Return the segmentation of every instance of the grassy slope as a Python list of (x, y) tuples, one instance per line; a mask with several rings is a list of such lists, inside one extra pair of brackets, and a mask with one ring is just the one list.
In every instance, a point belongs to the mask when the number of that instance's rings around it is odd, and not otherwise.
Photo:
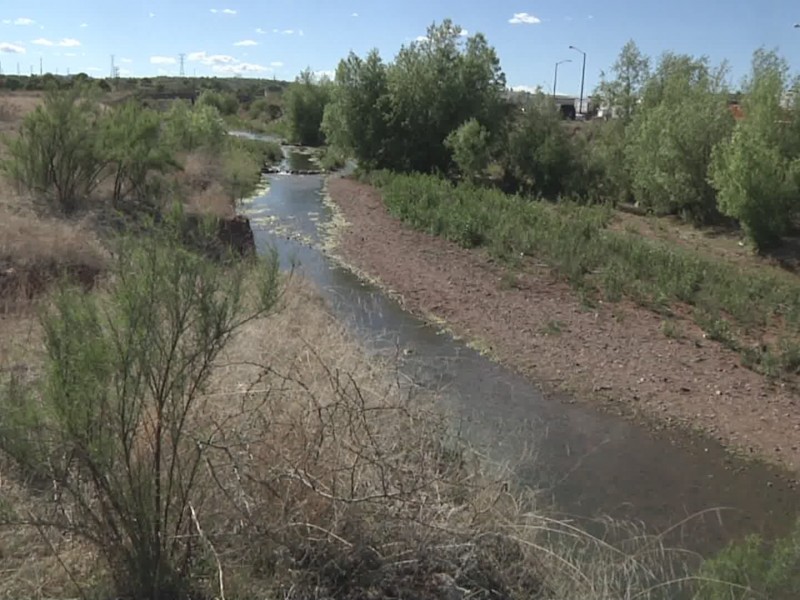
[(449, 239), (466, 247), (485, 246), (495, 255), (514, 264), (523, 256), (535, 256), (545, 261), (587, 296), (614, 301), (624, 296), (661, 313), (688, 313), (711, 337), (740, 352), (746, 364), (771, 376), (793, 376), (800, 370), (800, 279), (764, 265), (732, 262), (667, 241), (652, 238), (612, 226), (614, 215), (610, 209), (538, 202), (468, 185), (453, 186), (433, 176), (373, 174), (372, 181), (381, 187), (389, 210), (415, 227)]

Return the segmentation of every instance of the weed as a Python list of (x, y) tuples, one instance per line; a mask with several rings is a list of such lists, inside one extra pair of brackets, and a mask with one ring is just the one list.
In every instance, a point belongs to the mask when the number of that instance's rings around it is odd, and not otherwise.
[(550, 320), (542, 327), (541, 332), (545, 335), (560, 335), (565, 329), (565, 325), (562, 321), (556, 320)]
[(662, 333), (667, 337), (671, 339), (683, 339), (683, 333), (679, 325), (675, 320), (670, 319), (666, 319), (662, 321), (661, 328)]

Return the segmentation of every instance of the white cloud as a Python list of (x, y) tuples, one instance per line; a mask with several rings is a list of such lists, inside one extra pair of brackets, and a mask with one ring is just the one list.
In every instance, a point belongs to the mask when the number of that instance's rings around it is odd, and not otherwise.
[(508, 22), (512, 24), (537, 24), (541, 23), (541, 19), (533, 15), (523, 12), (521, 13), (515, 13), (511, 19), (510, 18)]
[(535, 93), (542, 90), (540, 86), (520, 85), (511, 86), (511, 90), (516, 92), (520, 92)]
[(132, 71), (128, 69), (122, 68), (120, 69), (119, 70), (119, 75), (125, 77), (132, 75)]
[(150, 64), (162, 64), (160, 65), (175, 64), (176, 60), (174, 57), (164, 56), (150, 56)]
[(3, 53), (22, 54), (26, 53), (26, 49), (22, 46), (10, 43), (0, 42), (0, 52)]
[(284, 66), (284, 63), (280, 61), (274, 61), (270, 63), (270, 66), (274, 68), (280, 68)]
[(32, 44), (50, 47), (54, 46), (67, 47), (78, 47), (82, 44), (78, 40), (71, 38), (64, 38), (59, 41), (53, 41), (46, 38), (37, 38), (31, 42)]
[(158, 68), (157, 70), (157, 74), (160, 75), (170, 75), (173, 73), (172, 72), (163, 68)]
[(428, 39), (427, 36), (423, 35), (420, 35), (415, 38), (416, 43), (417, 42), (423, 42), (427, 40)]
[(80, 24), (81, 29), (82, 28), (84, 28), (88, 27), (88, 23), (84, 23), (86, 22)]
[(588, 15), (588, 17), (586, 17), (590, 20), (593, 20), (594, 18), (594, 16), (592, 15)]
[(29, 26), (35, 24), (35, 20), (29, 18), (23, 17), (19, 18), (18, 18), (13, 21), (14, 25)]
[(257, 46), (258, 42), (249, 39), (245, 39), (238, 42), (234, 43), (234, 46), (239, 46), (243, 47), (252, 46)]
[[(286, 29), (282, 30), (278, 29), (273, 29), (273, 33), (279, 33), (285, 35), (292, 35), (296, 33), (294, 29)], [(296, 32), (300, 35), (304, 35), (303, 34), (302, 30)]]
[(237, 10), (230, 9), (226, 8), (227, 9), (210, 9), (210, 13), (211, 12), (215, 14), (236, 15), (237, 14)]
[(360, 15), (356, 12), (355, 12), (351, 14), (351, 17), (356, 18)]
[(156, 16), (155, 13), (151, 12), (148, 13), (149, 18), (154, 18)]
[(469, 30), (465, 29), (462, 29), (460, 33), (460, 36), (463, 37), (468, 37), (469, 35)]
[(227, 65), (237, 63), (237, 59), (229, 55), (209, 55), (204, 51), (190, 53), (187, 57), (188, 60), (194, 62), (200, 62), (205, 65), (209, 66), (222, 65)]
[(4, 24), (10, 24), (13, 22), (9, 19), (3, 19), (2, 22)]
[(238, 75), (246, 73), (259, 73), (271, 70), (261, 65), (257, 64), (241, 62), (236, 62), (229, 64), (217, 64), (212, 67), (212, 70), (217, 73)]
[(120, 59), (120, 62), (126, 64), (130, 64), (134, 61), (132, 59), (123, 57), (123, 58)]
[(319, 78), (326, 77), (330, 79), (335, 79), (335, 70), (317, 70), (319, 71), (314, 71), (314, 73), (315, 77)]
[(78, 54), (74, 52), (68, 52), (64, 53), (65, 58), (66, 57), (74, 57), (78, 56)]
[(103, 69), (101, 69), (97, 67), (89, 67), (85, 70), (88, 72), (99, 72)]
[(260, 28), (256, 28), (255, 32), (260, 35), (263, 35), (267, 33), (267, 31), (259, 27)]

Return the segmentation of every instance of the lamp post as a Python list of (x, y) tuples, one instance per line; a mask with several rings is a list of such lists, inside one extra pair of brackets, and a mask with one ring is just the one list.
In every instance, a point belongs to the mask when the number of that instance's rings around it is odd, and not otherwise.
[(584, 114), (583, 105), (584, 87), (585, 77), (586, 57), (586, 53), (581, 50), (574, 45), (570, 45), (569, 48), (576, 51), (580, 52), (583, 56), (581, 83), (579, 110), (579, 113)]
[(570, 58), (556, 62), (555, 65), (554, 83), (553, 88), (553, 95), (554, 103), (556, 100), (557, 88), (558, 68), (560, 64), (572, 62)]

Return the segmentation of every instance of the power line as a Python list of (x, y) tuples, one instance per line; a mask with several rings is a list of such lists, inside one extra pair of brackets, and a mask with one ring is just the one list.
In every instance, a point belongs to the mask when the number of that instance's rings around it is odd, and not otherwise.
[(185, 59), (185, 53), (180, 53), (179, 55), (180, 63), (180, 67), (179, 76), (181, 77), (185, 77), (185, 71), (184, 67)]

